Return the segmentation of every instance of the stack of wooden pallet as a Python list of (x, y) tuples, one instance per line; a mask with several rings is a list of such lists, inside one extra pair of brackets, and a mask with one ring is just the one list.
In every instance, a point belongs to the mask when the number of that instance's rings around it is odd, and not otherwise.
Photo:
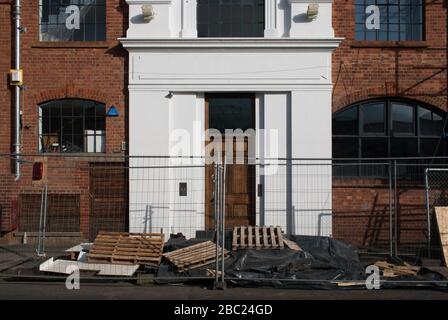
[(164, 243), (164, 234), (142, 234), (101, 232), (96, 239), (93, 246), (90, 251), (88, 258), (88, 263), (131, 264), (158, 267), (161, 261)]
[(382, 271), (384, 277), (391, 278), (403, 276), (415, 276), (420, 272), (421, 268), (412, 266), (406, 263), (402, 265), (395, 265), (384, 261), (380, 261), (374, 264)]
[(262, 227), (242, 226), (240, 227), (235, 227), (233, 231), (233, 241), (232, 246), (234, 251), (241, 249), (254, 249), (258, 250), (265, 249), (284, 249), (284, 242), (283, 233), (280, 227)]
[[(210, 241), (195, 245), (185, 248), (170, 252), (162, 256), (172, 263), (176, 267), (178, 271), (182, 272), (194, 269), (211, 264), (216, 262), (216, 244)], [(218, 249), (219, 257), (221, 257), (223, 248), (219, 247)], [(226, 259), (230, 253), (224, 249), (224, 255)]]

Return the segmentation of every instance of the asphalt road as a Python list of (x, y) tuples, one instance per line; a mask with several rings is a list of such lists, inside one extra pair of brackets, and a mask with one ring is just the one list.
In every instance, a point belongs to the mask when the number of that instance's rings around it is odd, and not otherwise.
[(0, 300), (129, 300), (247, 300), (350, 300), (354, 299), (361, 300), (448, 300), (448, 290), (430, 290), (426, 289), (414, 290), (381, 290), (377, 291), (357, 290), (341, 290), (337, 291), (317, 290), (294, 290), (253, 288), (231, 288), (224, 291), (217, 291), (191, 286), (137, 286), (130, 284), (106, 284), (100, 285), (82, 284), (79, 291), (68, 291), (63, 283), (19, 283), (4, 282), (0, 280)]

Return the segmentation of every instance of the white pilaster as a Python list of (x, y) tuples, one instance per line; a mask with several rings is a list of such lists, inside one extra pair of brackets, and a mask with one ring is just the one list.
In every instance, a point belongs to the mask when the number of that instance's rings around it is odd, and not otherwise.
[(278, 23), (278, 5), (277, 0), (265, 0), (265, 30), (264, 34), (266, 38), (276, 38), (280, 35)]
[(182, 0), (182, 23), (181, 38), (197, 38), (197, 0)]

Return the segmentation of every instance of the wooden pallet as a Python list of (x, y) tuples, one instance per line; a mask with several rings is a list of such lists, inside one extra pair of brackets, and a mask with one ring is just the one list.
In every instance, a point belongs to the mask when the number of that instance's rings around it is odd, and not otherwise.
[(88, 256), (88, 263), (95, 263), (128, 264), (158, 267), (162, 258), (164, 243), (164, 234), (142, 234), (122, 233), (100, 232), (93, 245)]
[(284, 249), (284, 242), (283, 233), (280, 227), (262, 227), (242, 226), (240, 227), (235, 227), (233, 231), (233, 240), (232, 247), (234, 251), (241, 249), (254, 249), (258, 250), (265, 249)]
[[(198, 268), (209, 265), (216, 262), (216, 244), (210, 241), (195, 245), (185, 248), (170, 252), (162, 256), (172, 263), (176, 267), (178, 271), (182, 272)], [(225, 258), (228, 258), (229, 252), (224, 249), (224, 254)], [(218, 250), (220, 258), (222, 255), (222, 249), (220, 246)]]

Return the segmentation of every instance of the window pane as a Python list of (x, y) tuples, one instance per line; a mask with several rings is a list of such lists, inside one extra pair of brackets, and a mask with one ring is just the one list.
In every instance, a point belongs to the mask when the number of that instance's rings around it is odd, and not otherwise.
[[(333, 141), (333, 157), (336, 159), (355, 159), (359, 158), (359, 147), (358, 138), (335, 138)], [(359, 176), (359, 165), (355, 164), (356, 160), (340, 160), (338, 161), (334, 161), (334, 175), (339, 177), (346, 176)]]
[(423, 107), (419, 107), (419, 116), (420, 134), (424, 136), (435, 136), (439, 137), (442, 135), (444, 123), (444, 119), (440, 116)]
[(392, 110), (391, 114), (392, 118), (392, 129), (394, 134), (415, 135), (414, 109), (415, 107), (403, 104), (393, 103), (392, 106)]
[(223, 133), (228, 129), (234, 130), (241, 129), (244, 131), (254, 128), (253, 121), (253, 98), (211, 98), (209, 101), (209, 125), (210, 129), (216, 129)]
[(359, 123), (358, 122), (358, 107), (353, 107), (349, 109), (338, 113), (333, 117), (333, 131), (335, 135), (358, 135), (359, 130), (358, 127)]
[(264, 37), (264, 0), (216, 0), (212, 1), (204, 0), (197, 0), (197, 24), (199, 37)]
[(401, 138), (393, 138), (395, 139), (391, 139), (391, 156), (395, 158), (404, 157), (415, 157), (418, 155), (417, 150), (417, 139), (413, 138), (409, 139)]
[(333, 141), (333, 157), (336, 158), (351, 159), (355, 159), (359, 157), (359, 153), (358, 138), (335, 138)]
[(59, 102), (61, 109), (62, 118), (63, 117), (72, 117), (73, 115), (73, 110), (72, 101), (70, 100), (64, 100)]
[(362, 140), (362, 158), (387, 158), (388, 156), (388, 139), (386, 138), (365, 138), (363, 139)]
[(385, 107), (384, 103), (373, 103), (371, 104), (367, 104), (362, 106), (363, 132), (366, 133), (385, 134)]
[(40, 0), (40, 37), (41, 41), (102, 41), (106, 40), (106, 5), (104, 0), (68, 0), (60, 1)]
[(445, 142), (439, 139), (421, 139), (420, 145), (421, 151), (421, 156), (426, 157), (430, 157), (437, 156), (439, 157), (444, 156), (444, 146)]

